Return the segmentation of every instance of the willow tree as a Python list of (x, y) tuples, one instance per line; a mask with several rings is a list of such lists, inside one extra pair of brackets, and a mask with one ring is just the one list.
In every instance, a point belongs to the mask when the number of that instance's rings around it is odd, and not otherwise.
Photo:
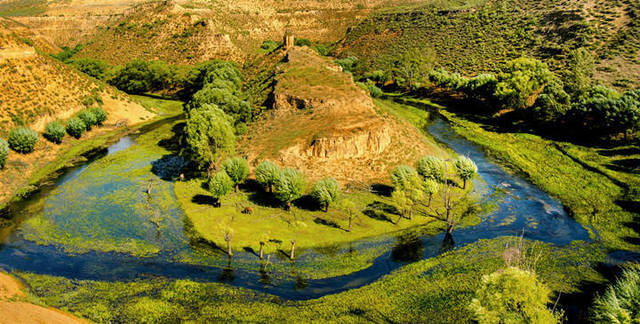
[(256, 178), (259, 184), (263, 186), (265, 190), (271, 193), (273, 192), (273, 186), (280, 174), (280, 169), (277, 165), (272, 162), (268, 161), (262, 161), (256, 168), (255, 172)]
[(454, 162), (454, 166), (459, 178), (463, 180), (463, 189), (467, 189), (466, 188), (467, 181), (473, 179), (477, 174), (478, 169), (475, 163), (469, 158), (465, 156), (461, 156)]
[(310, 195), (318, 202), (325, 212), (327, 212), (330, 204), (335, 201), (338, 196), (340, 189), (338, 182), (332, 178), (325, 178), (316, 182), (313, 186), (311, 190)]
[(204, 105), (199, 108), (190, 111), (185, 130), (185, 138), (187, 146), (187, 152), (190, 158), (199, 165), (200, 168), (207, 170), (209, 177), (212, 170), (216, 169), (215, 165), (222, 156), (233, 152), (235, 144), (235, 138), (232, 118), (230, 117), (215, 105)]
[(226, 159), (222, 164), (224, 170), (229, 176), (233, 182), (235, 187), (235, 191), (238, 192), (240, 183), (244, 182), (249, 174), (249, 166), (247, 160), (243, 158), (239, 157), (235, 157)]
[(292, 201), (302, 196), (306, 188), (307, 184), (305, 177), (300, 171), (288, 168), (281, 171), (274, 184), (274, 193), (277, 199), (284, 203), (287, 210), (290, 209)]

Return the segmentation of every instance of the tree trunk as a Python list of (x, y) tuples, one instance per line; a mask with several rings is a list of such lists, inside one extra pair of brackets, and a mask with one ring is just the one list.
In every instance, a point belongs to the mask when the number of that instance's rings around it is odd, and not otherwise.
[(292, 243), (290, 254), (290, 260), (292, 260), (292, 262), (295, 258), (295, 241), (290, 242)]
[(273, 184), (269, 184), (268, 187), (268, 191), (269, 193), (273, 193)]
[(409, 212), (409, 220), (412, 220), (413, 216), (413, 208), (411, 208)]
[(228, 254), (230, 257), (233, 256), (233, 255), (230, 244), (230, 240), (228, 240), (227, 243)]
[(349, 216), (349, 221), (348, 232), (351, 232), (352, 228), (352, 218), (353, 217)]
[(235, 188), (235, 192), (238, 193), (239, 191), (239, 184), (236, 184)]
[(426, 207), (430, 207), (431, 206), (432, 198), (433, 195), (431, 194), (429, 195), (428, 206)]
[(260, 260), (263, 260), (264, 243), (265, 242), (260, 242), (260, 246), (259, 255)]
[(290, 210), (291, 208), (291, 202), (286, 202), (285, 209), (286, 210)]
[(455, 225), (456, 224), (449, 224), (447, 230), (447, 235), (451, 235), (454, 229)]
[(463, 188), (461, 189), (466, 189), (467, 179), (463, 179)]

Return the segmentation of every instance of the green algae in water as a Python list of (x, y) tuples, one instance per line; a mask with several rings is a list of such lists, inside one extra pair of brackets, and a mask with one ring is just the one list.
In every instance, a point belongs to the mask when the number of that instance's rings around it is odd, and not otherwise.
[[(55, 245), (70, 253), (82, 253), (91, 251), (128, 253), (139, 256), (145, 256), (157, 253), (163, 250), (173, 250), (185, 245), (181, 219), (174, 215), (180, 213), (173, 191), (173, 184), (162, 180), (151, 172), (151, 163), (171, 153), (157, 145), (160, 139), (173, 135), (171, 131), (172, 124), (166, 124), (148, 133), (141, 135), (133, 146), (105, 157), (92, 163), (73, 177), (62, 184), (41, 201), (35, 204), (35, 215), (24, 222), (19, 232), (24, 238), (44, 245)], [(146, 194), (148, 183), (152, 183), (151, 195)]]

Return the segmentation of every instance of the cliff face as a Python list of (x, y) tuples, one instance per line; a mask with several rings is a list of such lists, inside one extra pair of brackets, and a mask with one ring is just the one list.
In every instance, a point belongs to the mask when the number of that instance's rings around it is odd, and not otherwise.
[(350, 75), (344, 73), (327, 58), (320, 57), (308, 48), (295, 47), (288, 52), (286, 62), (277, 71), (273, 110), (268, 118), (252, 125), (252, 137), (247, 139), (243, 145), (244, 150), (254, 164), (267, 158), (284, 166), (300, 169), (311, 179), (332, 176), (342, 183), (386, 181), (390, 169), (402, 163), (412, 163), (420, 156), (428, 153), (439, 154), (441, 150), (434, 144), (429, 142), (414, 128), (391, 117), (379, 114), (373, 102), (366, 92), (355, 85)]

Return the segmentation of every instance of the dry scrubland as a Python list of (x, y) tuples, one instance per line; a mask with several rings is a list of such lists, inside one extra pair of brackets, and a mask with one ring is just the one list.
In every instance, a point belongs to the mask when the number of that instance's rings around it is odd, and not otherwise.
[(334, 177), (343, 184), (353, 182), (362, 183), (388, 182), (389, 170), (400, 164), (411, 164), (424, 155), (446, 156), (445, 152), (435, 144), (427, 140), (415, 127), (376, 110), (374, 103), (365, 91), (356, 86), (350, 74), (342, 73), (339, 67), (326, 58), (319, 56), (309, 48), (296, 47), (287, 54), (287, 63), (280, 67), (276, 75), (274, 110), (262, 120), (255, 123), (240, 149), (248, 155), (250, 163), (255, 164), (262, 160), (271, 160), (284, 166), (297, 168), (313, 180), (328, 176)]

